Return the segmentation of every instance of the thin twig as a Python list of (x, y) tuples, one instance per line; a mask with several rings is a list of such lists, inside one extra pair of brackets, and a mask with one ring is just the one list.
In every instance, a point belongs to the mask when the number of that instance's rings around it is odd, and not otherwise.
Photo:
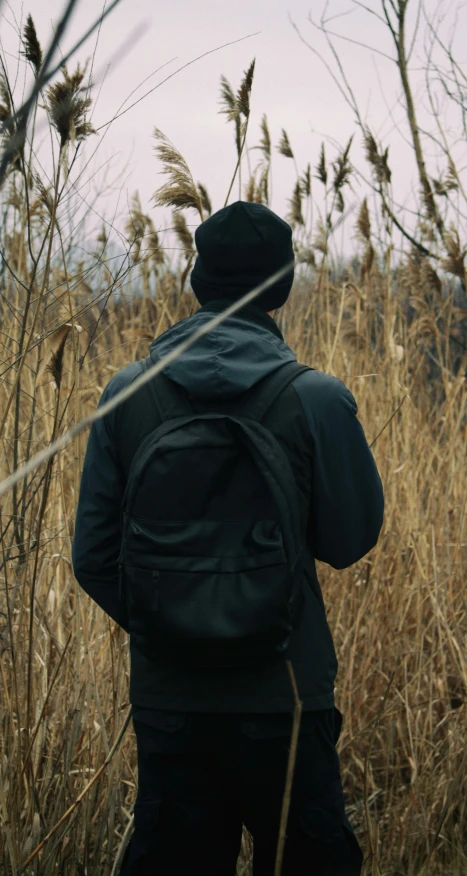
[[(402, 399), (398, 406), (384, 426), (373, 440), (369, 446), (371, 449), (380, 436), (385, 430), (392, 420), (396, 415), (401, 408), (405, 400), (409, 396), (405, 395)], [(1, 483), (0, 486), (1, 488)]]
[(120, 871), (121, 864), (127, 847), (130, 840), (131, 834), (134, 827), (134, 814), (132, 814), (125, 829), (123, 836), (119, 845), (110, 876), (116, 876)]
[(162, 85), (164, 84), (180, 72), (201, 59), (229, 46), (233, 45), (260, 34), (262, 32), (258, 31), (247, 35), (236, 40), (230, 41), (205, 52), (189, 61), (170, 74), (159, 83), (123, 110), (119, 112), (106, 122), (97, 128), (96, 133), (109, 125), (114, 121), (122, 116)]
[(288, 761), (284, 794), (283, 798), (276, 858), (274, 876), (281, 876), (283, 861), (286, 838), (287, 825), (291, 801), (292, 788), (297, 756), (299, 735), (303, 704), (299, 697), (294, 671), (291, 661), (286, 662), (292, 686), (295, 705), (290, 748)]

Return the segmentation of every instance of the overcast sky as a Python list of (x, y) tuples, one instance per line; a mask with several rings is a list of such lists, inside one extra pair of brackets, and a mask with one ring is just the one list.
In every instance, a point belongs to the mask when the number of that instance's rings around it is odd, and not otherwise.
[[(163, 182), (153, 150), (153, 128), (160, 127), (185, 156), (196, 180), (202, 181), (211, 193), (215, 208), (222, 206), (235, 163), (232, 127), (219, 112), (219, 80), (223, 73), (235, 89), (252, 58), (256, 58), (249, 145), (257, 143), (261, 115), (267, 113), (273, 142), (277, 144), (282, 126), (287, 131), (301, 172), (309, 160), (315, 167), (322, 139), (335, 138), (343, 145), (356, 130), (353, 115), (321, 61), (300, 40), (291, 23), (292, 18), (306, 40), (332, 62), (332, 56), (321, 34), (307, 20), (311, 12), (317, 22), (325, 6), (320, 0), (239, 0), (228, 4), (213, 0), (124, 0), (103, 24), (96, 44), (96, 34), (79, 51), (69, 68), (95, 54), (94, 71), (98, 80), (94, 89), (93, 125), (103, 127), (135, 88), (131, 103), (183, 64), (228, 42), (255, 35), (210, 54), (178, 73), (88, 142), (87, 155), (98, 146), (93, 167), (109, 161), (109, 174), (119, 182), (123, 204), (137, 188), (146, 207), (156, 187)], [(329, 0), (327, 16), (337, 16), (328, 26), (337, 33), (370, 46), (369, 50), (337, 38), (335, 42), (365, 120), (383, 142), (391, 147), (390, 157), (400, 196), (410, 203), (414, 166), (396, 127), (405, 119), (396, 66), (376, 51), (395, 57), (390, 35), (375, 13), (381, 12), (380, 0), (366, 0), (369, 12), (351, 0)], [(63, 7), (61, 0), (5, 0), (2, 6), (1, 37), (11, 75), (16, 70), (13, 55), (17, 49), (14, 21), (19, 24), (31, 12), (42, 44), (46, 46)], [(441, 7), (446, 11), (445, 30), (447, 34), (458, 10), (456, 51), (459, 62), (465, 63), (467, 50), (460, 34), (466, 33), (467, 11), (465, 2), (425, 0), (424, 8), (431, 19)], [(276, 153), (273, 162), (273, 208), (283, 214), (296, 177), (293, 163)], [(60, 49), (64, 52), (99, 14), (100, 7), (94, 0), (81, 0)], [(423, 79), (420, 71), (423, 46), (419, 40), (411, 58), (418, 110), (424, 123), (427, 119)], [(361, 135), (357, 132), (351, 154), (356, 164), (364, 169)], [(412, 33), (419, 0), (410, 0), (409, 35)], [(357, 186), (354, 199), (358, 203), (362, 196)], [(256, 164), (258, 152), (251, 152), (251, 160)], [(153, 72), (165, 64), (164, 69), (152, 76)]]

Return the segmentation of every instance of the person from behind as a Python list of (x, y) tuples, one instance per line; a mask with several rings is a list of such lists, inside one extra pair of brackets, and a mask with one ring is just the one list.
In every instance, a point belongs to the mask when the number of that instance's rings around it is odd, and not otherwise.
[[(272, 316), (289, 298), (293, 280), (293, 267), (285, 276), (200, 339), (91, 428), (83, 470), (73, 546), (74, 571), (79, 584), (129, 635), (131, 664), (130, 690), (138, 758), (138, 791), (134, 810), (135, 828), (123, 860), (120, 876), (234, 876), (244, 824), (253, 836), (253, 876), (271, 876), (274, 872), (295, 702), (289, 669), (290, 664), (303, 707), (282, 867), (283, 876), (359, 876), (363, 855), (346, 814), (336, 746), (343, 719), (333, 700), (338, 664), (315, 566), (316, 559), (342, 570), (360, 560), (376, 543), (382, 526), (384, 501), (381, 480), (358, 417), (356, 401), (341, 380), (298, 363)], [(130, 364), (107, 384), (100, 403), (108, 400), (265, 279), (294, 260), (291, 227), (264, 205), (239, 201), (214, 214), (195, 231), (198, 255), (190, 280), (201, 308), (153, 341), (148, 359)]]

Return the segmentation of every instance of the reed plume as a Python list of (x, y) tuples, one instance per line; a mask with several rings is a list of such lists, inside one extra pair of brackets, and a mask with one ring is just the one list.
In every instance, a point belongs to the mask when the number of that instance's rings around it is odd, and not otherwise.
[(303, 196), (307, 197), (311, 197), (312, 187), (312, 183), (311, 166), (309, 162), (300, 180), (300, 185)]
[(130, 249), (133, 261), (136, 265), (141, 259), (141, 245), (145, 233), (148, 217), (143, 214), (139, 193), (135, 192), (131, 200), (128, 218), (125, 224), (125, 232), (130, 242)]
[(90, 135), (96, 132), (92, 125), (87, 119), (87, 114), (92, 104), (92, 99), (88, 96), (83, 96), (86, 90), (82, 84), (86, 71), (86, 67), (82, 69), (78, 63), (77, 70), (70, 75), (65, 64), (62, 68), (63, 80), (53, 84), (47, 88), (45, 102), (51, 123), (56, 130), (60, 138), (60, 146), (62, 150), (68, 142), (72, 143), (84, 141)]
[(279, 153), (288, 158), (294, 159), (294, 154), (292, 150), (288, 136), (285, 130), (286, 129), (282, 129), (281, 138), (278, 144), (277, 149)]
[(187, 163), (181, 154), (161, 130), (155, 127), (154, 136), (157, 142), (155, 149), (156, 154), (163, 165), (162, 173), (169, 176), (169, 181), (158, 189), (152, 197), (155, 206), (171, 206), (177, 211), (190, 208), (197, 211), (202, 222), (204, 219), (202, 199), (199, 190), (194, 182), (193, 177)]
[(267, 205), (269, 204), (269, 166), (265, 166), (262, 170), (256, 190), (254, 201), (260, 203)]
[(320, 155), (319, 160), (317, 166), (316, 177), (325, 187), (327, 186), (328, 174), (327, 170), (325, 150), (325, 146), (324, 141), (321, 145)]
[(353, 136), (351, 136), (346, 146), (332, 164), (334, 174), (333, 185), (336, 207), (339, 212), (343, 213), (344, 209), (343, 187), (350, 184), (350, 179), (353, 169), (349, 159), (350, 148), (353, 140)]
[(194, 239), (188, 228), (185, 218), (181, 212), (173, 212), (173, 229), (181, 245), (188, 260), (195, 254)]
[(221, 95), (221, 100), (225, 98), (223, 111), (227, 112), (228, 119), (236, 121), (237, 139), (237, 161), (224, 204), (226, 207), (238, 172), (239, 176), (239, 191), (241, 194), (241, 162), (243, 150), (245, 145), (250, 113), (250, 101), (255, 65), (255, 58), (245, 72), (236, 96), (233, 91), (224, 76), (221, 80), (224, 86)]
[(370, 130), (366, 129), (364, 136), (364, 143), (365, 155), (373, 170), (374, 176), (378, 184), (390, 184), (392, 174), (388, 164), (389, 147), (383, 152), (379, 152), (377, 144)]
[(207, 188), (202, 184), (198, 181), (198, 189), (201, 200), (203, 210), (209, 217), (212, 213), (212, 205), (210, 197)]
[(459, 190), (459, 175), (457, 169), (451, 156), (449, 154), (448, 159), (448, 168), (446, 173), (444, 185), (448, 191), (455, 190)]
[(255, 176), (251, 174), (245, 189), (245, 200), (248, 202), (255, 202), (256, 183)]
[(221, 99), (220, 97), (221, 108), (220, 112), (227, 115), (227, 121), (233, 121), (235, 124), (235, 139), (238, 159), (240, 159), (243, 146), (243, 140), (246, 133), (246, 128), (250, 112), (250, 98), (253, 80), (255, 65), (255, 60), (254, 58), (244, 75), (236, 95), (225, 76), (221, 76)]
[(44, 375), (49, 374), (54, 388), (59, 389), (62, 382), (65, 346), (68, 336), (73, 328), (80, 334), (82, 330), (82, 326), (76, 323), (67, 322), (54, 331), (51, 335), (49, 335), (45, 344), (46, 350), (46, 356), (39, 377), (38, 382), (40, 386), (44, 382)]
[(359, 212), (356, 224), (356, 236), (365, 246), (363, 257), (360, 269), (360, 282), (362, 283), (371, 273), (374, 261), (375, 254), (371, 239), (371, 223), (367, 200), (366, 197), (362, 203)]
[(233, 121), (235, 125), (235, 141), (237, 156), (241, 154), (242, 128), (241, 119), (238, 107), (236, 96), (230, 84), (225, 76), (221, 76), (221, 97), (220, 101), (222, 109), (219, 112), (227, 115), (227, 121)]
[(313, 248), (322, 253), (323, 256), (326, 256), (328, 252), (328, 242), (329, 232), (321, 219), (319, 219), (317, 225), (317, 232), (314, 238), (313, 243)]
[(6, 78), (2, 72), (0, 72), (0, 124), (1, 144), (3, 155), (7, 155), (10, 173), (22, 169), (22, 163), (24, 151), (25, 133), (21, 131), (15, 121), (11, 101), (10, 90)]
[(38, 197), (39, 204), (45, 209), (49, 216), (52, 216), (53, 208), (53, 197), (51, 188), (45, 186), (39, 174), (35, 173), (33, 178), (35, 187)]
[(466, 289), (466, 273), (465, 260), (467, 253), (467, 246), (461, 246), (459, 232), (452, 224), (450, 228), (444, 235), (444, 243), (447, 255), (442, 261), (443, 268), (448, 272), (460, 278)]
[(152, 220), (150, 217), (146, 217), (147, 223), (147, 251), (152, 261), (155, 270), (165, 263), (165, 256), (163, 247), (160, 241), (159, 235), (155, 228)]
[[(247, 188), (247, 199), (258, 203), (269, 204), (269, 178), (271, 162), (271, 138), (266, 115), (264, 113), (260, 121), (261, 138), (258, 145), (252, 147), (252, 150), (260, 150), (262, 154), (262, 158), (255, 172), (250, 179)], [(256, 184), (256, 172), (260, 171), (259, 181)]]
[(288, 220), (294, 229), (297, 225), (304, 226), (305, 222), (302, 211), (302, 196), (301, 185), (299, 181), (297, 181), (293, 191), (292, 198), (288, 201), (290, 210), (289, 208)]
[(255, 60), (254, 58), (245, 72), (237, 94), (237, 104), (239, 112), (243, 115), (246, 120), (249, 118), (250, 112), (250, 101), (255, 65)]
[(357, 238), (364, 243), (371, 241), (371, 224), (369, 210), (368, 208), (367, 197), (362, 202), (357, 220), (356, 226)]
[(23, 54), (27, 60), (31, 63), (35, 73), (36, 79), (39, 75), (43, 59), (42, 50), (37, 35), (35, 26), (31, 15), (28, 13), (26, 24), (23, 33), (23, 43), (24, 49)]
[(271, 139), (266, 114), (263, 114), (260, 124), (261, 134), (261, 138), (257, 147), (253, 147), (261, 150), (263, 154), (264, 161), (269, 164), (271, 159)]
[(239, 114), (238, 106), (236, 96), (229, 82), (224, 75), (221, 75), (221, 97), (220, 101), (222, 109), (218, 111), (227, 115), (227, 121), (233, 121)]

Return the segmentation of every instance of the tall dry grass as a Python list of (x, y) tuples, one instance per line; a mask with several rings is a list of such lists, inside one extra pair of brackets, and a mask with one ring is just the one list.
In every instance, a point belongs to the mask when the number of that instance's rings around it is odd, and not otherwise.
[[(444, 274), (416, 248), (397, 253), (390, 229), (376, 235), (366, 200), (353, 220), (356, 238), (354, 259), (337, 260), (333, 246), (352, 171), (349, 144), (329, 163), (323, 147), (315, 172), (325, 200), (320, 217), (312, 194), (310, 166), (296, 176), (289, 212), (300, 262), (295, 289), (278, 320), (300, 361), (340, 377), (353, 392), (386, 489), (385, 525), (377, 547), (353, 568), (338, 572), (321, 564), (319, 574), (340, 662), (335, 701), (345, 716), (339, 748), (349, 813), (366, 854), (365, 874), (388, 876), (460, 876), (466, 872), (467, 825), (465, 732), (467, 704), (465, 574), (467, 555), (467, 413), (465, 297), (455, 296), (452, 277), (466, 278), (461, 244), (453, 231), (442, 241)], [(77, 586), (70, 569), (73, 525), (85, 440), (83, 436), (3, 496), (0, 508), (0, 870), (6, 874), (111, 874), (128, 837), (137, 782), (134, 734), (130, 725), (122, 736), (128, 714), (128, 656), (125, 636)], [(85, 238), (88, 254), (84, 262), (78, 251), (70, 177), (78, 146), (77, 132), (89, 138), (87, 98), (80, 69), (48, 94), (48, 121), (58, 134), (54, 168), (49, 180), (35, 175), (34, 140), (18, 155), (2, 190), (2, 243), (0, 363), (0, 414), (2, 433), (1, 478), (93, 409), (110, 377), (129, 362), (147, 355), (148, 342), (193, 310), (193, 296), (185, 289), (194, 251), (191, 232), (180, 207), (195, 207), (202, 217), (212, 212), (207, 188), (195, 184), (185, 160), (159, 131), (156, 140), (170, 180), (158, 193), (164, 204), (176, 207), (171, 233), (159, 231), (136, 197), (132, 200), (118, 251), (108, 228)], [(250, 67), (237, 93), (223, 80), (237, 145), (237, 170), (241, 170), (249, 115)], [(271, 185), (271, 139), (265, 115), (261, 121), (260, 162), (243, 187), (244, 197), (268, 203)], [(287, 133), (283, 130), (278, 150), (285, 159), (296, 159)], [(246, 836), (238, 872), (248, 872), (248, 840)], [(372, 165), (381, 171), (382, 158), (375, 143)], [(180, 251), (174, 258), (167, 244), (175, 241)], [(10, 99), (6, 79), (1, 99)]]

